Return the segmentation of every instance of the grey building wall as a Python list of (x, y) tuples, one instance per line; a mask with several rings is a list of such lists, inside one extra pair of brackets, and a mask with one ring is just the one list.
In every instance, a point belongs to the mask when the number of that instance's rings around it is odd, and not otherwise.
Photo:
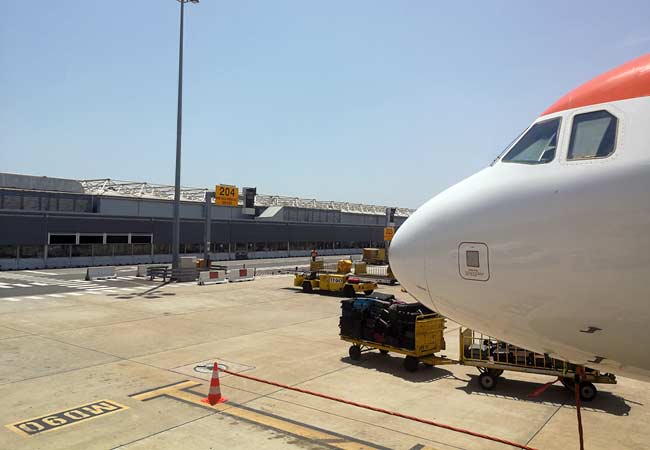
[(56, 178), (4, 173), (0, 173), (0, 188), (6, 188), (30, 190), (51, 191), (77, 193), (83, 193), (84, 190), (81, 184), (75, 180)]

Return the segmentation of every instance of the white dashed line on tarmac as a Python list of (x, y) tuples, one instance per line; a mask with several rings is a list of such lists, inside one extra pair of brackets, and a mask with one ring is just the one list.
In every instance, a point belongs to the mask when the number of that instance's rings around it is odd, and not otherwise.
[(0, 298), (0, 300), (8, 301), (13, 302), (17, 302), (22, 301), (18, 298), (12, 298), (8, 297), (10, 298)]

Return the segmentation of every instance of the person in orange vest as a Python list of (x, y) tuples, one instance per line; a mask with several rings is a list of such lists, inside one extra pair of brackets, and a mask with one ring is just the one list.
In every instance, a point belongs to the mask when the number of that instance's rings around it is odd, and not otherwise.
[(311, 255), (312, 261), (314, 261), (315, 262), (318, 255), (318, 253), (316, 249), (312, 249), (311, 251)]

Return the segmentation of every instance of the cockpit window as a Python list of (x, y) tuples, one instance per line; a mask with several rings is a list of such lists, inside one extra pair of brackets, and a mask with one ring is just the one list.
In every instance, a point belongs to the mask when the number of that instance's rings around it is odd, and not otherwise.
[(602, 110), (598, 111), (576, 115), (573, 120), (573, 124), (567, 159), (572, 160), (599, 158), (604, 158), (610, 155), (614, 152), (615, 148), (617, 129), (617, 119), (607, 111)]
[(502, 159), (503, 162), (521, 163), (528, 164), (542, 164), (550, 162), (554, 159), (556, 151), (558, 135), (560, 127), (561, 118), (555, 118), (534, 124), (512, 148), (508, 152)]

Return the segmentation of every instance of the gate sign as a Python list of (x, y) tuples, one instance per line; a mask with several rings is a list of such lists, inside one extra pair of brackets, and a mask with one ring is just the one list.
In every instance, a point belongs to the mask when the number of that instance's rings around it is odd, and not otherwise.
[(384, 241), (391, 241), (393, 238), (395, 231), (394, 227), (385, 227), (384, 230)]
[(215, 185), (215, 204), (221, 206), (230, 206), (237, 207), (238, 205), (239, 192), (237, 186), (225, 185)]

